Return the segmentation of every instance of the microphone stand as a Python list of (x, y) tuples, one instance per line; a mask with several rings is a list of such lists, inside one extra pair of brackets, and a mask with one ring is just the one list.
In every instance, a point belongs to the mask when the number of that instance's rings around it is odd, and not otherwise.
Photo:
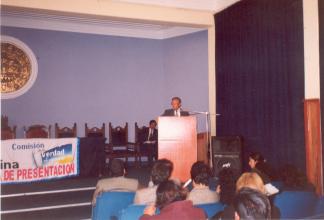
[[(207, 140), (207, 144), (209, 152), (209, 164), (211, 168), (213, 166), (212, 161), (213, 158), (212, 153), (211, 142), (212, 142), (211, 138), (210, 125), (211, 121), (210, 120), (210, 115), (212, 115), (208, 112), (198, 111), (188, 111), (190, 115), (200, 115), (198, 114), (206, 115), (206, 131), (208, 136)], [(214, 115), (218, 116), (221, 114), (211, 114)]]

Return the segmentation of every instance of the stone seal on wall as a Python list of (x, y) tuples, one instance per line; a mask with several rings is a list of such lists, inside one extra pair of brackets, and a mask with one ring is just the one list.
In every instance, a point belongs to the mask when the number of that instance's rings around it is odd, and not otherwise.
[(23, 94), (29, 90), (32, 86), (36, 79), (37, 75), (38, 67), (36, 58), (34, 54), (30, 48), (23, 42), (15, 38), (7, 36), (1, 36), (1, 99), (13, 98), (17, 97)]

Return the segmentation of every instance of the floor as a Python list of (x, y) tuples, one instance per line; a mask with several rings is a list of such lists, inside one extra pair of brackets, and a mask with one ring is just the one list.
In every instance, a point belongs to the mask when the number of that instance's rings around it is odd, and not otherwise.
[[(90, 202), (98, 178), (87, 178), (76, 177), (72, 178), (42, 182), (23, 184), (1, 185), (1, 220), (21, 219), (26, 220), (32, 219), (34, 220), (41, 219), (90, 219), (92, 207)], [(142, 186), (146, 186), (149, 181), (150, 171), (150, 167), (137, 168), (133, 167), (128, 170), (127, 176), (129, 177), (138, 179)], [(50, 193), (47, 191), (53, 191)]]

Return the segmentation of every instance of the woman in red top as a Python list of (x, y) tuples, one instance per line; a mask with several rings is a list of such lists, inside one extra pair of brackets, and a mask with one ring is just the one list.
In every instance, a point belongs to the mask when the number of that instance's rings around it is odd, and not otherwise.
[[(205, 213), (203, 209), (198, 208), (194, 207), (192, 201), (186, 199), (187, 195), (187, 191), (170, 179), (159, 184), (156, 194), (156, 201), (155, 205), (148, 206), (144, 211), (144, 215), (141, 216), (140, 220), (166, 220), (164, 219), (173, 220), (177, 220), (181, 219), (190, 220), (198, 220), (207, 219), (207, 215)], [(160, 214), (154, 215), (157, 207), (160, 210)]]

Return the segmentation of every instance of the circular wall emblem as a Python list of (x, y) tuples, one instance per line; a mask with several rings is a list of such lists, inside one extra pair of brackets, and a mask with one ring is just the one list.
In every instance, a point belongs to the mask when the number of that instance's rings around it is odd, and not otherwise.
[(38, 67), (36, 58), (34, 54), (30, 48), (23, 42), (15, 38), (7, 36), (1, 36), (1, 98), (5, 99), (18, 97), (28, 91), (32, 86), (36, 79), (37, 75)]

